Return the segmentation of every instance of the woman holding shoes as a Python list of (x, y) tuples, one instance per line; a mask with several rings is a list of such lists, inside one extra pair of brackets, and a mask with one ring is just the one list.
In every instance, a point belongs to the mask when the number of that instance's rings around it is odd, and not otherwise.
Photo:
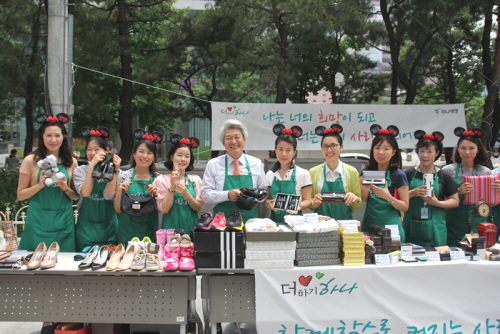
[(188, 175), (187, 172), (193, 170), (194, 159), (193, 158), (192, 149), (199, 146), (199, 142), (197, 138), (182, 138), (179, 134), (174, 134), (170, 140), (173, 145), (168, 154), (165, 163), (165, 167), (172, 171), (169, 175), (160, 175), (155, 179), (154, 184), (157, 189), (157, 196), (156, 200), (158, 209), (163, 215), (161, 229), (183, 229), (187, 231), (191, 231), (198, 220), (198, 213), (201, 209), (204, 203), (201, 197), (201, 178), (195, 174)]
[[(78, 194), (71, 185), (74, 170), (77, 166), (77, 162), (72, 156), (66, 129), (64, 125), (69, 119), (68, 115), (61, 113), (56, 116), (51, 116), (44, 114), (36, 115), (36, 121), (41, 124), (39, 131), (39, 147), (33, 152), (26, 156), (20, 168), (17, 196), (19, 200), (29, 199), (28, 211), (25, 223), (25, 228), (20, 243), (20, 248), (33, 252), (42, 241), (48, 245), (54, 242), (58, 242), (61, 252), (75, 252), (75, 228), (72, 201), (79, 198)], [(46, 177), (36, 163), (46, 158), (52, 154), (56, 159), (59, 172), (65, 176), (59, 180), (47, 186)]]
[(92, 130), (88, 127), (81, 129), (81, 134), (88, 139), (86, 141), (85, 151), (89, 164), (80, 166), (75, 169), (74, 180), (76, 190), (81, 196), (78, 206), (79, 214), (75, 229), (76, 239), (76, 249), (81, 250), (87, 246), (116, 244), (118, 228), (118, 219), (113, 203), (121, 160), (119, 156), (108, 153), (108, 145), (106, 141), (110, 134), (109, 128), (101, 128), (98, 130)]
[[(311, 202), (311, 179), (308, 171), (295, 165), (294, 160), (297, 153), (297, 138), (301, 136), (302, 132), (301, 128), (297, 126), (287, 128), (282, 124), (276, 124), (273, 128), (273, 132), (278, 136), (275, 141), (275, 149), (277, 161), (273, 167), (267, 172), (266, 176), (269, 187), (269, 196), (265, 204), (272, 210), (270, 219), (276, 222), (284, 222), (284, 216), (290, 214), (302, 214), (301, 210), (308, 207)], [(278, 193), (290, 194), (291, 195), (301, 196), (301, 200), (297, 212), (274, 209), (275, 199)]]
[[(309, 172), (312, 180), (312, 191), (313, 199), (310, 208), (319, 214), (331, 217), (337, 220), (347, 220), (352, 219), (352, 212), (361, 207), (362, 203), (358, 171), (353, 167), (344, 163), (340, 159), (340, 154), (344, 147), (341, 134), (344, 128), (339, 124), (333, 124), (329, 129), (319, 125), (315, 130), (316, 134), (322, 137), (321, 144), (322, 154), (326, 163), (311, 168)], [(323, 203), (323, 192), (345, 192), (343, 204), (331, 203)]]
[(155, 167), (155, 163), (157, 156), (157, 144), (161, 142), (162, 138), (161, 134), (157, 132), (147, 133), (142, 129), (137, 129), (134, 133), (135, 138), (138, 140), (133, 149), (131, 168), (124, 172), (120, 172), (114, 203), (115, 209), (119, 216), (118, 238), (117, 242), (125, 244), (134, 237), (149, 237), (152, 242), (156, 243), (156, 232), (158, 229), (158, 211), (154, 209), (145, 215), (133, 217), (123, 212), (121, 208), (122, 198), (125, 193), (135, 196), (145, 197), (146, 196), (155, 197), (157, 192), (156, 186), (153, 183), (158, 174)]

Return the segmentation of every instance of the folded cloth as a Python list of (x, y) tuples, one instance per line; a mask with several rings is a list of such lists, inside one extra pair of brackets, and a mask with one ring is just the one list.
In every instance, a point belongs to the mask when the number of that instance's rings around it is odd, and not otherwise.
[(278, 230), (277, 226), (275, 222), (268, 218), (252, 218), (254, 219), (250, 219), (245, 223), (245, 227), (244, 227), (246, 232), (277, 232)]

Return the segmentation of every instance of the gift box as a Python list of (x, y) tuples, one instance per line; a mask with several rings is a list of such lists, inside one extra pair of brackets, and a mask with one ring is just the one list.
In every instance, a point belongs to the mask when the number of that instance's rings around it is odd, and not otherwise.
[(220, 232), (212, 231), (208, 232), (204, 231), (193, 231), (193, 238), (194, 248), (195, 252), (220, 252), (224, 251), (229, 252), (241, 252), (245, 250), (245, 233), (241, 232), (231, 231)]

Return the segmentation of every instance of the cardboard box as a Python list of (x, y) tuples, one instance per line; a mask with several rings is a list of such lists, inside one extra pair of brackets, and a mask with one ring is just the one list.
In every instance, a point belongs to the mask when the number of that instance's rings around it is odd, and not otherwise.
[(245, 250), (245, 233), (232, 231), (230, 232), (205, 232), (193, 231), (193, 238), (194, 248), (195, 252), (220, 252), (224, 251), (229, 252), (241, 252)]
[(217, 252), (195, 252), (195, 266), (197, 269), (202, 268), (218, 268), (227, 269), (244, 268), (245, 251), (228, 252), (222, 251), (224, 252), (215, 251)]
[(265, 251), (247, 250), (245, 254), (246, 255), (246, 259), (250, 261), (271, 260), (294, 260), (295, 258), (295, 252), (294, 250), (282, 251), (283, 250), (277, 251)]
[(294, 265), (294, 260), (275, 260), (257, 261), (253, 261), (245, 260), (244, 268), (247, 269), (293, 269)]
[(267, 241), (265, 242), (272, 241), (296, 241), (297, 237), (297, 232), (247, 232), (245, 233), (246, 241)]

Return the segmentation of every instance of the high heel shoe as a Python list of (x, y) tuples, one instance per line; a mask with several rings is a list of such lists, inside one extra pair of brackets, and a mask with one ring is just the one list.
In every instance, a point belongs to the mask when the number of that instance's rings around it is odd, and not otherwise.
[(102, 246), (99, 251), (99, 255), (96, 257), (92, 263), (92, 270), (98, 270), (104, 267), (109, 258), (111, 253), (113, 252), (116, 247), (117, 246), (111, 245), (107, 245), (109, 246)]
[(137, 252), (136, 249), (137, 249), (135, 245), (130, 245), (127, 250), (123, 256), (122, 260), (120, 262), (117, 266), (115, 270), (117, 271), (121, 271), (130, 269), (135, 257)]
[(44, 257), (46, 251), (46, 247), (45, 243), (41, 242), (37, 247), (32, 256), (30, 260), (27, 264), (27, 269), (30, 270), (36, 269), (40, 267), (40, 264)]
[(125, 252), (125, 250), (123, 244), (119, 244), (106, 263), (106, 265), (105, 269), (109, 271), (115, 270)]
[(87, 269), (91, 268), (93, 262), (96, 257), (99, 253), (99, 245), (94, 245), (87, 253), (86, 257), (85, 258), (78, 266), (78, 268), (83, 269)]
[(40, 268), (45, 269), (52, 268), (56, 266), (58, 255), (60, 248), (57, 242), (53, 242), (48, 249), (45, 255), (44, 259), (40, 264)]

